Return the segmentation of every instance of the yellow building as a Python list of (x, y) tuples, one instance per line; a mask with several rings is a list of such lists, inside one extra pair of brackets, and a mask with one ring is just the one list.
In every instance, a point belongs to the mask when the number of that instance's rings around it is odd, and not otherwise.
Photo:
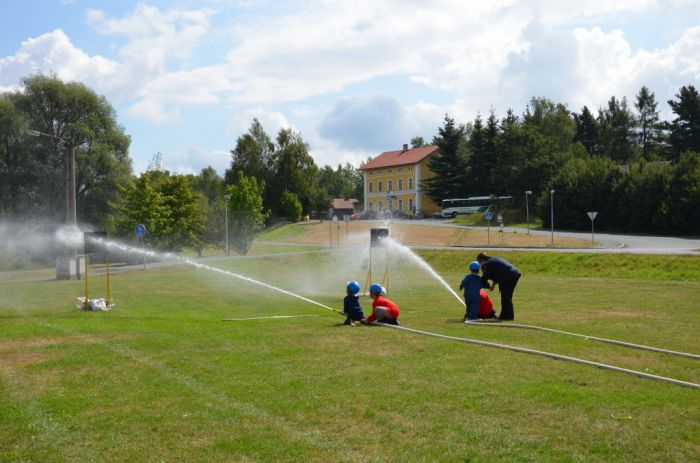
[(430, 156), (438, 151), (438, 147), (434, 145), (409, 149), (405, 143), (402, 150), (384, 152), (360, 167), (364, 174), (364, 209), (380, 212), (386, 210), (400, 211), (410, 215), (428, 216), (440, 209), (427, 195), (420, 186), (425, 179), (435, 176), (427, 165)]

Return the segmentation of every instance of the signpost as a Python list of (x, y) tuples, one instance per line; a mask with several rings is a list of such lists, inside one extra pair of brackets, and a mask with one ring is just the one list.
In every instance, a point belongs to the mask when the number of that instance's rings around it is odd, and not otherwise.
[(591, 221), (592, 227), (592, 243), (594, 243), (594, 221), (598, 213), (597, 211), (593, 211), (591, 212), (587, 212), (587, 214)]
[(485, 214), (485, 217), (487, 221), (487, 245), (491, 246), (490, 245), (490, 222), (493, 218), (493, 214), (491, 210), (487, 210)]
[[(135, 233), (138, 238), (140, 238), (142, 248), (144, 248), (144, 236), (146, 235), (147, 231), (145, 225), (141, 224), (137, 224), (135, 227)], [(144, 271), (146, 268), (146, 255), (144, 251), (143, 256), (143, 261)]]
[(503, 217), (501, 213), (500, 212), (497, 216), (497, 222), (499, 223), (502, 241), (502, 248), (504, 245), (504, 228)]

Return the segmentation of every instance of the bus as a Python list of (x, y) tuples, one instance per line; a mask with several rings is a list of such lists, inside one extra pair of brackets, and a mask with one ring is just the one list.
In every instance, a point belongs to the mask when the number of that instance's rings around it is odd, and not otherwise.
[(512, 196), (476, 196), (476, 197), (445, 199), (442, 202), (442, 209), (440, 215), (444, 218), (454, 218), (460, 214), (471, 214), (486, 211), (493, 208), (501, 208), (508, 207), (512, 201)]

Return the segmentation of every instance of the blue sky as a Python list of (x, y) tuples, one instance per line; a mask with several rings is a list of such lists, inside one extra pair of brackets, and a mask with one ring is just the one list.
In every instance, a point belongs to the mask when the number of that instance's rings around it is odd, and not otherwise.
[(159, 151), (168, 170), (194, 174), (210, 164), (222, 174), (230, 162), (230, 151), (256, 116), (273, 137), (282, 126), (300, 130), (319, 166), (350, 162), (355, 165), (383, 151), (397, 149), (417, 134), (430, 141), (447, 113), (463, 124), (492, 110), (501, 118), (509, 107), (521, 114), (531, 96), (544, 96), (578, 111), (584, 104), (597, 111), (612, 95), (632, 101), (643, 84), (655, 93), (663, 117), (671, 118), (667, 103), (684, 84), (700, 85), (700, 0), (588, 0), (529, 1), (507, 0), (480, 1), (462, 0), (292, 0), (282, 1), (248, 0), (115, 1), (101, 0), (9, 0), (0, 2), (0, 91), (19, 88), (21, 78), (35, 72), (55, 73), (65, 81), (81, 81), (109, 99), (132, 140), (131, 153), (136, 173), (144, 170)]

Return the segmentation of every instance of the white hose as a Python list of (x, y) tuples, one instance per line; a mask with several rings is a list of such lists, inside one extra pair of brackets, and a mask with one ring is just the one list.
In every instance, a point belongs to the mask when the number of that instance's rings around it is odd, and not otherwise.
[(562, 355), (526, 348), (490, 342), (444, 335), (400, 326), (376, 323), (377, 325), (405, 331), (459, 342), (475, 344), (509, 350), (517, 352), (533, 354), (576, 363), (588, 365), (629, 374), (644, 378), (670, 383), (691, 388), (700, 389), (700, 384), (693, 383), (637, 371), (614, 366), (598, 362), (590, 361)]
[(637, 349), (657, 352), (700, 360), (700, 355), (689, 353), (675, 351), (637, 344), (611, 339), (604, 338), (576, 333), (564, 331), (543, 327), (531, 325), (504, 323), (480, 322), (467, 322), (466, 324), (478, 326), (488, 326), (497, 327), (518, 328), (545, 331), (588, 339)]

